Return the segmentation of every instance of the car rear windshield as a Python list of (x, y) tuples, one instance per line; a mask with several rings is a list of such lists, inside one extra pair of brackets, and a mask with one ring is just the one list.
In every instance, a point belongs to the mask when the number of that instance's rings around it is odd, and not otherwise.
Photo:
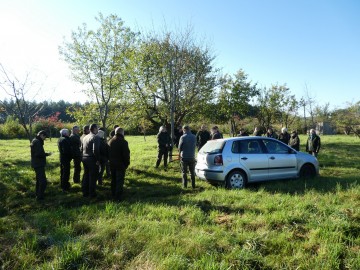
[(224, 141), (212, 140), (214, 141), (209, 141), (200, 149), (199, 153), (211, 154), (214, 153), (221, 153), (224, 145), (225, 143)]

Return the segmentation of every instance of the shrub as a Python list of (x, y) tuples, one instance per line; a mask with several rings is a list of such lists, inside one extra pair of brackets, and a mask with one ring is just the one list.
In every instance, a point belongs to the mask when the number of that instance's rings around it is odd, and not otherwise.
[(0, 134), (0, 138), (6, 139), (19, 138), (26, 138), (26, 136), (25, 132), (23, 128), (19, 123), (19, 122), (16, 118), (12, 116), (8, 116), (5, 123), (2, 126), (1, 124)]

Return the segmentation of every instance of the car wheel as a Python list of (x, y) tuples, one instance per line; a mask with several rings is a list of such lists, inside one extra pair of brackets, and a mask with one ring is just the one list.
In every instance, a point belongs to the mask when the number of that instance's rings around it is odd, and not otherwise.
[(306, 165), (303, 165), (300, 171), (300, 177), (303, 178), (312, 178), (316, 176), (316, 174), (315, 170), (313, 166), (309, 164), (304, 164)]
[(226, 183), (226, 187), (229, 189), (241, 189), (245, 187), (246, 183), (246, 176), (243, 172), (239, 171), (233, 171), (227, 176)]

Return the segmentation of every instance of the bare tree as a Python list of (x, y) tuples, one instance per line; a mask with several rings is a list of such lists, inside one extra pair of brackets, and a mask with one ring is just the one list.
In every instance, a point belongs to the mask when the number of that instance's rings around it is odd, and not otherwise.
[(0, 87), (6, 94), (16, 105), (15, 107), (7, 106), (8, 102), (0, 101), (0, 103), (8, 115), (12, 115), (16, 117), (19, 121), (21, 125), (24, 129), (29, 140), (31, 143), (32, 135), (32, 126), (35, 116), (43, 109), (43, 104), (39, 103), (33, 102), (35, 98), (41, 90), (40, 86), (36, 91), (32, 91), (36, 84), (30, 80), (29, 74), (26, 74), (25, 78), (23, 81), (19, 79), (14, 75), (7, 71), (0, 62)]
[(315, 126), (315, 112), (314, 110), (316, 106), (316, 103), (315, 98), (311, 93), (307, 84), (305, 83), (304, 89), (305, 95), (304, 97), (305, 103), (304, 103), (307, 108), (307, 112), (309, 113), (310, 117), (310, 122), (311, 120), (310, 126), (313, 127)]

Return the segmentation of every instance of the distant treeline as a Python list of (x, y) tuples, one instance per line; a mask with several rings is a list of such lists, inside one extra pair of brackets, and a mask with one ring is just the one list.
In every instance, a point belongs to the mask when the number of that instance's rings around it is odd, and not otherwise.
[[(51, 102), (45, 101), (41, 102), (32, 101), (34, 102), (29, 102), (29, 106), (35, 107), (40, 106), (41, 108), (36, 116), (42, 118), (47, 118), (51, 116), (55, 113), (59, 112), (58, 119), (65, 123), (72, 123), (77, 121), (72, 116), (66, 113), (66, 109), (70, 107), (75, 107), (80, 108), (86, 105), (77, 102), (73, 103), (67, 102), (63, 100), (58, 101), (49, 101)], [(6, 106), (7, 110), (0, 110), (0, 124), (4, 124), (8, 116), (13, 116), (8, 113), (13, 107), (15, 111), (16, 104), (14, 100), (8, 101), (6, 100), (1, 102)]]

